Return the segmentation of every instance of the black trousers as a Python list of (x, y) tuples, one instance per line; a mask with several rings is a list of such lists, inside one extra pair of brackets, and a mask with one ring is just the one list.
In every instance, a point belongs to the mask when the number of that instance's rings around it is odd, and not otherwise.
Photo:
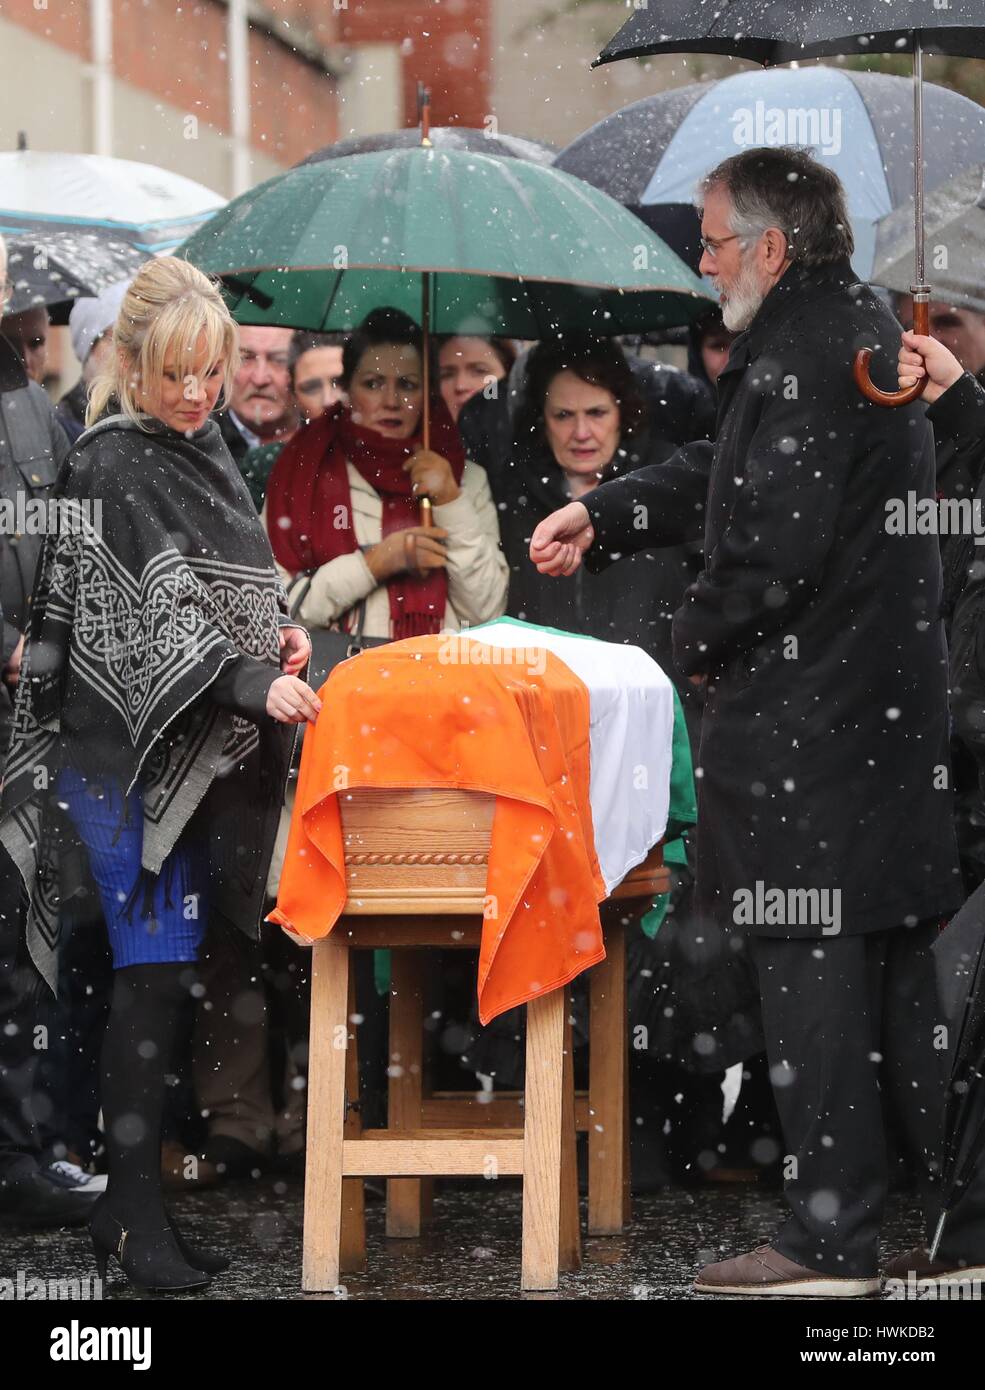
[(41, 1007), (43, 986), (36, 973), (24, 957), (20, 924), (24, 903), (19, 875), (5, 851), (0, 848), (0, 1184), (34, 1171), (40, 1155), (40, 1143), (36, 1119), (36, 1081), (40, 1052), (35, 1044), (44, 1040), (42, 1035), (35, 1036), (35, 1027), (46, 1018)]
[[(779, 1251), (801, 1265), (833, 1274), (871, 1276), (878, 1272), (878, 1238), (888, 1186), (886, 1124), (891, 1112), (900, 1140), (921, 1181), (929, 1241), (936, 1226), (939, 1204), (935, 1180), (940, 1149), (943, 1101), (950, 1060), (937, 1027), (941, 1023), (931, 947), (939, 929), (935, 921), (868, 935), (801, 940), (758, 937), (751, 944), (760, 984), (767, 1055), (784, 1140), (785, 1193), (791, 1212), (772, 1242)], [(969, 1263), (985, 1263), (985, 1163), (980, 1181), (973, 1185), (949, 1220), (940, 1254)]]

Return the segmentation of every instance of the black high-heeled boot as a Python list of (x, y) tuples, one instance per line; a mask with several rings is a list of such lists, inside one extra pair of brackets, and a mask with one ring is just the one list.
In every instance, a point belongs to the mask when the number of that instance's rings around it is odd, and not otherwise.
[(173, 1218), (168, 1214), (168, 1222), (173, 1233), (178, 1247), (188, 1264), (210, 1275), (225, 1272), (230, 1266), (230, 1259), (220, 1254), (211, 1252), (196, 1244), (188, 1242), (182, 1234)]
[(157, 1230), (138, 1230), (127, 1228), (108, 1211), (103, 1193), (95, 1204), (89, 1223), (89, 1230), (99, 1278), (105, 1283), (109, 1256), (113, 1256), (133, 1287), (141, 1291), (160, 1292), (189, 1291), (205, 1287), (211, 1282), (208, 1274), (188, 1261), (169, 1225)]
[(188, 1257), (193, 1251), (183, 1250), (165, 1211), (161, 1186), (160, 1151), (165, 1079), (182, 1005), (189, 998), (183, 979), (189, 967), (180, 963), (155, 963), (125, 967), (115, 972), (112, 1003), (102, 1048), (102, 1097), (108, 1164), (108, 1188), (94, 1211), (90, 1230), (100, 1275), (112, 1253), (125, 1273), (138, 1287), (159, 1290), (199, 1289), (208, 1283), (208, 1272)]

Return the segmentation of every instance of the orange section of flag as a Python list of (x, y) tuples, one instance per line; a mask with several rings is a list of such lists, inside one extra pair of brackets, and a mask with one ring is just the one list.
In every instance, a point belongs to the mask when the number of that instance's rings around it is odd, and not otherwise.
[(336, 667), (320, 693), (323, 711), (305, 736), (295, 807), (277, 904), (268, 919), (310, 943), (329, 934), (344, 909), (347, 889), (338, 794), (348, 788), (450, 788), (491, 793), (497, 797), (491, 833), (486, 898), (491, 907), (483, 921), (477, 988), (480, 1020), (486, 1023), (503, 1011), (558, 988), (605, 957), (598, 905), (607, 895), (595, 853), (589, 794), (589, 695), (586, 686), (555, 655), (544, 651), (544, 674), (531, 673), (530, 664), (465, 664), (460, 655), (474, 645), (456, 638), (457, 660), (447, 660), (449, 638), (430, 635), (372, 649)]

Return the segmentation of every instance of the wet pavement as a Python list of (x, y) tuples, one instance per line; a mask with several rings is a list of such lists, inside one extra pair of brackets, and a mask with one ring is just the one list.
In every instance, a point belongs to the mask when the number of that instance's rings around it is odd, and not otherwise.
[[(345, 1277), (344, 1296), (356, 1300), (453, 1300), (471, 1299), (598, 1300), (602, 1299), (709, 1300), (691, 1292), (690, 1282), (701, 1264), (746, 1250), (768, 1239), (783, 1209), (780, 1192), (741, 1185), (667, 1189), (634, 1198), (634, 1221), (623, 1236), (583, 1239), (583, 1266), (578, 1273), (562, 1274), (558, 1293), (520, 1294), (521, 1203), (518, 1181), (467, 1181), (439, 1183), (432, 1226), (421, 1240), (386, 1239), (382, 1201), (367, 1203), (367, 1272)], [(302, 1183), (266, 1178), (176, 1197), (170, 1204), (186, 1238), (223, 1250), (233, 1258), (233, 1266), (202, 1293), (179, 1297), (198, 1300), (333, 1300), (338, 1294), (303, 1294), (300, 1287), (302, 1210)], [(13, 1277), (17, 1270), (46, 1279), (88, 1276), (95, 1272), (87, 1235), (83, 1229), (40, 1233), (0, 1231), (0, 1278)], [(884, 1233), (884, 1254), (889, 1255), (916, 1244), (920, 1238), (919, 1206), (912, 1194), (891, 1197)], [(109, 1276), (103, 1298), (134, 1298), (118, 1271)]]

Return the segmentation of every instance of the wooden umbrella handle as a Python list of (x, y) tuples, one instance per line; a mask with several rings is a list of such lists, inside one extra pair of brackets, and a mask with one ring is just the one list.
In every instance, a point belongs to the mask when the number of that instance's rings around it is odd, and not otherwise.
[[(857, 352), (853, 364), (853, 374), (856, 385), (861, 394), (872, 403), (885, 407), (896, 407), (905, 405), (917, 399), (923, 394), (929, 378), (926, 374), (911, 387), (893, 392), (883, 391), (870, 380), (868, 364), (872, 355), (871, 349), (862, 349)], [(914, 318), (913, 332), (919, 335), (929, 336), (929, 311), (930, 287), (910, 287), (913, 298)]]

